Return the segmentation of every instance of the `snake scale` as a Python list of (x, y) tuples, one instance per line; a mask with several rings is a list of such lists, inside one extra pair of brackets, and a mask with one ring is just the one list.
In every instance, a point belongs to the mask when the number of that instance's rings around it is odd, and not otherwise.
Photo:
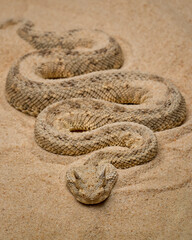
[(50, 152), (65, 155), (79, 155), (88, 154), (83, 165), (69, 168), (66, 174), (66, 180), (68, 188), (78, 201), (87, 204), (94, 204), (104, 201), (109, 195), (117, 179), (117, 173), (116, 168), (124, 169), (151, 161), (156, 156), (158, 148), (157, 141), (154, 131), (160, 131), (176, 127), (182, 124), (186, 116), (186, 107), (184, 98), (179, 91), (170, 81), (155, 75), (136, 72), (131, 72), (120, 69), (124, 62), (122, 50), (116, 40), (99, 30), (74, 29), (61, 34), (36, 30), (32, 22), (27, 21), (20, 26), (17, 32), (19, 36), (32, 45), (37, 50), (21, 57), (11, 68), (8, 74), (6, 84), (6, 99), (16, 109), (33, 116), (37, 117), (35, 127), (35, 139), (38, 145)]

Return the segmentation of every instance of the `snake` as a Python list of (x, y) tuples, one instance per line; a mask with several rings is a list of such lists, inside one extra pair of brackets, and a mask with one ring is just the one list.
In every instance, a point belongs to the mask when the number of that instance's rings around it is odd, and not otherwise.
[(169, 80), (153, 74), (122, 70), (124, 59), (123, 52), (118, 42), (112, 37), (100, 30), (74, 29), (60, 33), (38, 30), (31, 21), (26, 21), (16, 30), (19, 36), (34, 47), (35, 51), (28, 53), (21, 57), (11, 66), (6, 79), (5, 93), (8, 103), (16, 109), (29, 115), (36, 117), (34, 133), (36, 143), (45, 150), (57, 154), (72, 156), (80, 155), (85, 158), (84, 163), (77, 166), (70, 166), (66, 173), (66, 185), (77, 201), (86, 204), (97, 204), (104, 201), (109, 197), (118, 177), (117, 169), (125, 169), (146, 163), (155, 158), (158, 152), (158, 146), (155, 132), (178, 127), (183, 123), (186, 117), (186, 104), (184, 98), (176, 86)]

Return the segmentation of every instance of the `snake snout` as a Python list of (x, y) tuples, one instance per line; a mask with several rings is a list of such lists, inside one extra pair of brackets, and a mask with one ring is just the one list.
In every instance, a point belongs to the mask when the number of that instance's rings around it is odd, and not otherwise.
[(104, 190), (102, 187), (101, 189), (89, 191), (86, 191), (82, 189), (79, 192), (79, 197), (76, 199), (79, 201), (86, 204), (96, 204), (101, 202), (105, 200), (108, 196), (109, 195), (106, 195)]

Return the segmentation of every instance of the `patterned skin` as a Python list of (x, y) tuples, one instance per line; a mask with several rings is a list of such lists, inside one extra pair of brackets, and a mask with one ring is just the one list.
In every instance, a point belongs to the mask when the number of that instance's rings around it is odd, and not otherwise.
[(153, 131), (160, 131), (176, 127), (182, 124), (186, 116), (186, 107), (184, 98), (176, 87), (169, 81), (158, 76), (121, 70), (111, 70), (120, 68), (123, 63), (123, 55), (119, 44), (111, 37), (99, 30), (72, 30), (59, 35), (52, 32), (42, 32), (34, 29), (34, 23), (26, 22), (17, 30), (20, 36), (38, 50), (21, 57), (11, 68), (8, 74), (6, 84), (6, 98), (13, 107), (23, 112), (37, 117), (35, 127), (35, 140), (43, 149), (57, 154), (70, 155), (80, 155), (90, 153), (82, 166), (68, 168), (66, 175), (66, 180), (68, 188), (78, 201), (87, 204), (96, 204), (105, 200), (109, 195), (117, 179), (117, 173), (116, 168), (124, 169), (149, 162), (156, 156), (158, 150), (156, 137)]

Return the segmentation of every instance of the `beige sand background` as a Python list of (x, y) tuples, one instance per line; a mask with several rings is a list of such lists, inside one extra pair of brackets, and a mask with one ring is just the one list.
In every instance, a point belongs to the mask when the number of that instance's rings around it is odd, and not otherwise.
[(82, 239), (86, 240), (111, 239), (148, 240), (155, 239), (162, 240), (169, 239), (192, 240), (192, 183), (192, 83), (192, 0), (145, 0), (52, 0), (16, 0), (0, 0), (0, 22), (4, 23), (7, 19), (19, 17), (32, 20), (39, 29), (54, 30), (60, 32), (73, 28), (96, 28), (101, 29), (117, 39), (122, 47), (125, 58), (124, 69), (153, 73), (171, 79), (185, 97), (187, 105), (187, 118), (184, 124), (177, 128), (157, 133), (159, 145), (159, 151), (157, 156), (152, 162), (126, 170), (119, 170), (119, 179), (109, 199), (100, 205), (94, 206), (86, 206), (77, 202), (66, 188), (64, 176), (69, 164), (77, 160), (75, 158), (59, 156), (47, 152), (38, 147), (34, 141), (33, 132), (35, 119), (15, 110), (6, 101), (4, 94), (4, 89), (7, 73), (12, 63), (21, 56), (32, 50), (32, 47), (17, 36), (16, 31), (19, 25), (6, 25), (0, 32), (0, 151), (0, 240), (34, 240), (55, 240)]

